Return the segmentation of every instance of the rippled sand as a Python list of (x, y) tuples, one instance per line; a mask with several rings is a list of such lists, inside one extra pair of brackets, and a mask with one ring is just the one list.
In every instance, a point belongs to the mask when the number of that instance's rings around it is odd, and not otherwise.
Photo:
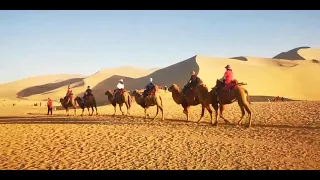
[[(143, 109), (134, 103), (132, 110), (132, 117), (124, 118), (118, 115), (114, 117), (110, 116), (113, 112), (113, 107), (109, 106), (99, 108), (100, 116), (86, 117), (66, 117), (63, 111), (54, 112), (54, 116), (36, 115), (25, 115), (17, 117), (12, 116), (0, 117), (0, 169), (320, 169), (320, 102), (281, 102), (277, 103), (253, 103), (251, 107), (253, 111), (253, 128), (236, 127), (235, 125), (240, 117), (240, 110), (236, 103), (228, 106), (225, 112), (225, 117), (231, 121), (231, 125), (226, 124), (220, 119), (217, 127), (212, 127), (207, 111), (204, 119), (198, 124), (185, 121), (185, 117), (180, 106), (174, 104), (168, 105), (165, 112), (166, 120), (161, 122), (160, 115), (154, 121), (142, 119)], [(190, 108), (192, 121), (196, 121), (200, 113), (200, 106)], [(150, 117), (155, 114), (155, 106), (149, 109)], [(2, 113), (9, 110), (1, 109)], [(243, 123), (247, 123), (246, 116)]]

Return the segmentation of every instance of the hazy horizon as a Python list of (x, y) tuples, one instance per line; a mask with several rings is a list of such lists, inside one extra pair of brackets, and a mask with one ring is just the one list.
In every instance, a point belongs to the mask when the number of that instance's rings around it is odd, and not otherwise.
[(320, 27), (320, 12), (308, 10), (304, 11), (282, 11), (278, 10), (268, 11), (230, 11), (107, 11), (0, 11), (0, 56), (3, 67), (1, 73), (0, 84), (24, 78), (49, 74), (75, 74), (90, 75), (102, 69), (123, 66), (131, 66), (148, 69), (155, 68), (162, 68), (176, 63), (198, 54), (207, 56), (228, 58), (239, 56), (251, 56), (271, 58), (280, 53), (297, 47), (306, 46), (316, 48), (320, 47), (320, 37), (319, 33)]

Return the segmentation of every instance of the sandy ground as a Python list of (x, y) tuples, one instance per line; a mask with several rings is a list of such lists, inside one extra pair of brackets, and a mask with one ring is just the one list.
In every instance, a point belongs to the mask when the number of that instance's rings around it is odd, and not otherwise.
[[(236, 103), (228, 106), (225, 112), (225, 117), (231, 121), (232, 125), (227, 125), (220, 119), (217, 128), (209, 124), (210, 120), (207, 112), (202, 122), (198, 124), (186, 121), (181, 107), (171, 102), (165, 104), (167, 108), (165, 112), (166, 120), (161, 122), (160, 115), (155, 121), (142, 119), (143, 109), (134, 103), (131, 111), (132, 117), (122, 118), (118, 109), (115, 117), (110, 116), (113, 112), (113, 106), (98, 107), (99, 116), (87, 117), (74, 116), (66, 117), (64, 111), (55, 111), (53, 116), (40, 115), (46, 113), (46, 109), (42, 107), (0, 107), (0, 148), (0, 169), (172, 169), (304, 169), (320, 169), (320, 102), (307, 102), (252, 103), (251, 107), (253, 111), (253, 128), (241, 128), (234, 126), (240, 117), (240, 110)], [(191, 120), (196, 121), (200, 114), (200, 106), (191, 107)], [(156, 108), (152, 107), (149, 112), (152, 117)], [(28, 115), (24, 113), (33, 113), (33, 115)], [(247, 123), (246, 117), (243, 123)]]

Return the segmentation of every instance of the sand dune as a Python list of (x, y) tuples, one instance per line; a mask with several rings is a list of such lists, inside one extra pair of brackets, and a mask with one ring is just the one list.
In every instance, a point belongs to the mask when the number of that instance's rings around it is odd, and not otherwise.
[(320, 49), (318, 49), (307, 47), (299, 47), (286, 52), (283, 52), (279, 54), (272, 58), (274, 59), (278, 59), (295, 60), (320, 60)]
[[(31, 88), (32, 91), (28, 93), (34, 94), (33, 93), (33, 91), (38, 92), (43, 93), (43, 90), (40, 90), (44, 87), (48, 87), (44, 84), (46, 84), (49, 86), (59, 86), (59, 83), (72, 79), (74, 79), (83, 78), (84, 76), (76, 74), (58, 74), (54, 75), (49, 75), (26, 78), (21, 80), (3, 84), (0, 85), (0, 97), (7, 98), (16, 98), (19, 92), (20, 92), (21, 96), (27, 88)], [(39, 87), (37, 88), (32, 89), (35, 85)]]
[(215, 84), (215, 80), (223, 76), (224, 70), (224, 66), (229, 63), (233, 69), (235, 78), (240, 81), (248, 83), (246, 87), (250, 94), (257, 96), (261, 95), (270, 96), (281, 96), (292, 99), (301, 100), (320, 100), (320, 95), (318, 91), (320, 80), (313, 78), (319, 74), (320, 67), (315, 65), (310, 61), (303, 61), (299, 60), (292, 62), (286, 60), (270, 59), (260, 58), (246, 57), (247, 61), (238, 61), (233, 59), (213, 58), (202, 56), (197, 56), (197, 62), (200, 68), (199, 75), (207, 85), (212, 88)]
[(26, 96), (30, 99), (39, 101), (50, 97), (55, 100), (58, 100), (65, 95), (67, 87), (70, 83), (75, 95), (82, 95), (88, 85), (92, 87), (95, 95), (96, 95), (100, 104), (105, 104), (108, 102), (106, 97), (104, 96), (104, 92), (109, 89), (113, 90), (120, 78), (125, 79), (125, 88), (129, 90), (138, 89), (143, 89), (145, 85), (149, 82), (149, 78), (152, 77), (155, 83), (162, 86), (169, 86), (174, 83), (183, 88), (190, 76), (191, 71), (196, 71), (207, 86), (212, 87), (215, 85), (215, 81), (223, 75), (225, 65), (230, 64), (233, 68), (236, 79), (248, 83), (246, 87), (251, 95), (258, 97), (282, 96), (289, 99), (300, 100), (320, 100), (320, 94), (318, 91), (319, 78), (315, 78), (318, 74), (320, 66), (316, 65), (320, 56), (320, 50), (307, 47), (300, 47), (289, 51), (281, 53), (273, 58), (263, 58), (246, 56), (242, 56), (231, 58), (216, 58), (197, 55), (173, 65), (159, 69), (149, 69), (149, 70), (126, 66), (118, 68), (110, 68), (101, 70), (91, 76), (85, 77), (72, 77), (73, 78), (84, 78), (82, 79), (71, 79), (71, 75), (69, 76), (63, 76), (65, 80), (69, 80), (63, 82), (61, 77), (60, 83), (56, 83), (57, 77), (46, 78), (46, 79), (39, 77), (29, 79), (27, 84), (25, 80), (18, 81), (0, 86), (0, 95), (7, 98), (16, 96), (16, 94)]
[[(149, 74), (153, 72), (153, 70), (150, 70), (132, 67), (126, 66), (118, 68), (111, 68), (103, 69), (90, 76), (89, 76), (78, 82), (71, 84), (70, 85), (72, 88), (75, 95), (78, 95), (83, 96), (83, 94), (89, 85), (92, 89), (96, 89), (96, 86), (100, 85), (102, 82), (111, 77), (115, 75), (118, 75), (118, 79), (112, 84), (108, 84), (109, 86), (114, 88), (119, 80), (127, 76), (135, 78), (136, 77), (140, 77)], [(48, 97), (57, 100), (60, 98), (65, 96), (67, 88), (68, 85), (62, 86), (58, 88), (48, 92), (44, 94), (39, 94), (31, 96), (28, 98), (33, 99), (40, 100), (45, 99)], [(99, 95), (102, 92), (98, 92)], [(104, 92), (105, 90), (107, 88), (104, 88)]]

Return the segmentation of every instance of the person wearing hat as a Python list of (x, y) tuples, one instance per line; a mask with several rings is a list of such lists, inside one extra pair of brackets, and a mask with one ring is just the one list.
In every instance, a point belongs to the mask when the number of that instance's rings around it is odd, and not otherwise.
[(68, 98), (67, 105), (72, 97), (73, 93), (71, 87), (70, 89), (70, 85), (68, 85), (68, 89), (66, 95), (66, 97)]
[(195, 71), (192, 71), (191, 74), (191, 76), (188, 82), (184, 87), (182, 91), (184, 95), (186, 95), (186, 91), (191, 88), (195, 87), (199, 84), (203, 82), (202, 81), (196, 74)]
[(154, 82), (153, 84), (153, 80), (154, 79), (150, 78), (150, 82), (146, 85), (145, 90), (143, 93), (143, 98), (147, 97), (151, 90), (153, 90), (153, 89), (155, 86)]
[(92, 95), (93, 97), (92, 91), (90, 87), (91, 86), (87, 86), (87, 88), (84, 94), (83, 99), (84, 100), (86, 96), (88, 96)]
[(114, 90), (115, 95), (116, 94), (122, 90), (124, 89), (124, 84), (123, 79), (120, 79), (118, 85), (117, 83), (117, 88), (118, 89)]
[(218, 93), (218, 91), (222, 88), (223, 88), (227, 85), (231, 83), (234, 79), (233, 78), (233, 73), (230, 65), (228, 65), (225, 67), (226, 71), (224, 74), (224, 76), (220, 79), (218, 80), (224, 83), (224, 86), (220, 88), (217, 88), (216, 93), (217, 95)]

